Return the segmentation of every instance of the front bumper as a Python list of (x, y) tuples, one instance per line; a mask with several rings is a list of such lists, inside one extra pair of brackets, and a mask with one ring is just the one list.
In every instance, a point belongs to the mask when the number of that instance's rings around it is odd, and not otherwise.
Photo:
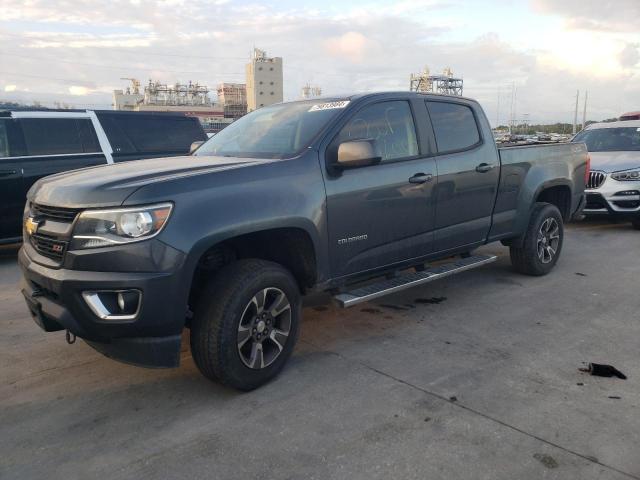
[(631, 218), (640, 216), (640, 182), (632, 181), (617, 181), (610, 177), (610, 174), (606, 174), (605, 180), (598, 188), (585, 190), (587, 198), (587, 203), (583, 211), (583, 215), (594, 216), (610, 216)]
[[(155, 272), (89, 271), (49, 267), (35, 262), (29, 253), (32, 249), (26, 243), (20, 250), (18, 258), (24, 277), (22, 292), (32, 317), (44, 331), (54, 331), (67, 329), (107, 356), (124, 362), (153, 367), (170, 367), (178, 365), (181, 337), (186, 318), (188, 294), (180, 275), (184, 257), (181, 253), (173, 256), (175, 263), (174, 268), (167, 271)], [(82, 296), (83, 291), (137, 289), (143, 292), (142, 303), (134, 319), (124, 321), (102, 320), (92, 312)], [(113, 264), (118, 264), (116, 259), (128, 252), (120, 250), (112, 252)], [(135, 265), (130, 265), (129, 269), (135, 269)]]

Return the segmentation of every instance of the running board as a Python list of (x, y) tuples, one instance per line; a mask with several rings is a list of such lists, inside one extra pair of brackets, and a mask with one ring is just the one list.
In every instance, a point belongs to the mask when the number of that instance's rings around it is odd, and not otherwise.
[(334, 299), (340, 307), (345, 308), (383, 296), (409, 288), (417, 286), (478, 267), (496, 261), (497, 257), (494, 255), (475, 255), (451, 262), (428, 268), (424, 270), (400, 275), (391, 279), (385, 280), (335, 295)]

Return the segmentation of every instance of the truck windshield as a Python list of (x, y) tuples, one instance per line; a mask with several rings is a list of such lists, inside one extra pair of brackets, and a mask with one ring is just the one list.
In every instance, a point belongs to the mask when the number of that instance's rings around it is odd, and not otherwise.
[(582, 142), (586, 143), (588, 151), (592, 152), (615, 151), (640, 151), (640, 128), (636, 127), (622, 127), (620, 128), (602, 128), (583, 131), (574, 137), (573, 142)]
[(294, 157), (310, 144), (315, 137), (329, 121), (338, 115), (347, 106), (349, 100), (308, 101), (280, 104), (264, 107), (252, 112), (231, 124), (209, 140), (196, 151), (195, 155), (212, 155), (234, 157), (263, 158), (281, 159)]

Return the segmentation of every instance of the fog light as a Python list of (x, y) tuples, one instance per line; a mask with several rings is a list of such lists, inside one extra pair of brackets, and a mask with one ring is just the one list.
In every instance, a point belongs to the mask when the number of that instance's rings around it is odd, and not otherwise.
[(82, 293), (84, 300), (95, 315), (101, 319), (106, 320), (133, 320), (137, 315), (140, 308), (142, 295), (140, 291), (132, 289), (130, 290), (118, 290), (86, 291)]

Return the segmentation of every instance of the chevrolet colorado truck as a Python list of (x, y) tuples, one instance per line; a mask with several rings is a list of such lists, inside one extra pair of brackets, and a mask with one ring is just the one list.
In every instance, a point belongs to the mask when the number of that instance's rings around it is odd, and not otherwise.
[(302, 295), (312, 291), (330, 291), (339, 305), (346, 307), (492, 262), (496, 256), (472, 254), (475, 248), (497, 240), (509, 246), (513, 268), (527, 275), (545, 275), (555, 266), (563, 245), (563, 222), (582, 211), (589, 163), (584, 143), (497, 149), (481, 105), (467, 98), (407, 92), (391, 92), (285, 103), (261, 108), (236, 121), (185, 158), (160, 158), (93, 167), (46, 177), (31, 187), (24, 212), (24, 241), (18, 257), (24, 276), (23, 294), (32, 316), (45, 331), (67, 330), (67, 341), (80, 337), (103, 354), (124, 362), (153, 367), (178, 366), (182, 332), (189, 327), (191, 352), (198, 369), (206, 376), (241, 390), (254, 389), (276, 376), (292, 353), (300, 327)]

